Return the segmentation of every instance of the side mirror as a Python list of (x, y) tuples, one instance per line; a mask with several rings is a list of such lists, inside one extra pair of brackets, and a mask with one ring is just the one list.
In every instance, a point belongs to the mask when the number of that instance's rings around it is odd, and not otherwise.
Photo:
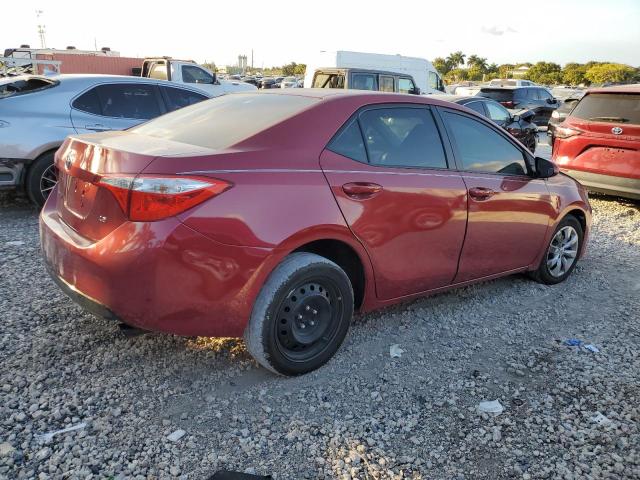
[(549, 160), (539, 157), (535, 157), (536, 177), (539, 178), (549, 178), (554, 176), (559, 173), (559, 167), (553, 162)]
[(547, 101), (548, 104), (554, 104), (556, 103), (556, 99), (554, 98), (548, 98)]
[(521, 118), (519, 114), (518, 116), (517, 114), (512, 116), (511, 121), (516, 123), (520, 122)]
[(418, 95), (420, 95), (420, 88), (416, 87), (412, 88), (414, 89), (409, 90), (409, 94)]

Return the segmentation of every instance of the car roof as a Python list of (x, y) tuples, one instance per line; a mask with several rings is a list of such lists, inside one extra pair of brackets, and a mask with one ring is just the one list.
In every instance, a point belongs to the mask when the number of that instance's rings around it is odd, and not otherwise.
[(601, 87), (590, 89), (586, 92), (587, 94), (594, 93), (640, 93), (640, 84), (632, 84), (628, 85), (619, 85), (607, 87)]
[(522, 85), (518, 86), (485, 86), (481, 87), (481, 89), (502, 90), (528, 89), (537, 88), (544, 88), (543, 86), (537, 85)]

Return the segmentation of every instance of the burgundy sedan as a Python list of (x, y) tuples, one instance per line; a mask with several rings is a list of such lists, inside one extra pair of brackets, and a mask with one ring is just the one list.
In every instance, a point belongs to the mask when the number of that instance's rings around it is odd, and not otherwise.
[(592, 215), (585, 190), (546, 159), (534, 158), (526, 148), (493, 122), (462, 106), (420, 96), (340, 90), (281, 90), (224, 96), (176, 111), (130, 130), (69, 137), (55, 156), (61, 179), (40, 215), (41, 247), (52, 277), (67, 294), (90, 311), (140, 328), (183, 335), (244, 336), (248, 350), (266, 368), (285, 375), (303, 374), (327, 362), (345, 338), (354, 310), (364, 312), (426, 294), (520, 272), (528, 272), (537, 280), (550, 285), (566, 280), (584, 251)]

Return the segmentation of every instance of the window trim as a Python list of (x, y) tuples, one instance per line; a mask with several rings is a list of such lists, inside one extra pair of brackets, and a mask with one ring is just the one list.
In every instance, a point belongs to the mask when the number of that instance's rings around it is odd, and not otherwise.
[[(382, 103), (366, 105), (361, 107), (348, 118), (328, 141), (323, 150), (328, 150), (335, 154), (343, 157), (358, 163), (378, 168), (389, 169), (429, 170), (446, 171), (456, 171), (453, 150), (449, 147), (445, 131), (444, 135), (444, 125), (437, 112), (434, 105), (426, 104), (404, 103)], [(426, 110), (431, 113), (438, 134), (440, 138), (446, 165), (445, 167), (432, 167), (395, 165), (391, 166), (371, 163), (368, 146), (366, 140), (360, 119), (360, 115), (365, 112), (373, 110), (389, 109), (392, 108), (413, 108)], [(335, 151), (330, 148), (331, 143), (347, 128), (351, 125), (352, 121), (356, 121), (364, 144), (366, 155), (366, 163), (344, 155)]]
[(102, 107), (100, 114), (93, 113), (84, 111), (73, 106), (73, 103), (81, 96), (91, 90), (101, 86), (124, 85), (148, 86), (152, 88), (154, 92), (154, 96), (158, 105), (160, 112), (159, 116), (160, 116), (168, 112), (167, 108), (157, 83), (151, 82), (133, 82), (129, 81), (115, 82), (103, 81), (89, 86), (79, 93), (70, 99), (69, 106), (71, 110), (75, 110), (84, 114), (109, 119), (133, 120), (145, 122), (158, 117), (154, 117), (147, 119), (125, 117), (115, 117), (102, 114)]
[[(463, 173), (490, 175), (502, 177), (516, 177), (532, 179), (536, 179), (535, 164), (535, 160), (531, 153), (523, 149), (516, 143), (509, 136), (502, 128), (486, 117), (475, 117), (470, 115), (463, 111), (452, 108), (440, 106), (433, 106), (441, 120), (445, 132), (452, 149), (454, 161), (456, 166), (456, 171)], [(460, 152), (454, 138), (447, 125), (442, 114), (445, 112), (456, 114), (478, 122), (485, 125), (510, 143), (511, 145), (522, 153), (527, 172), (525, 175), (494, 172), (488, 172), (464, 169), (463, 166)]]

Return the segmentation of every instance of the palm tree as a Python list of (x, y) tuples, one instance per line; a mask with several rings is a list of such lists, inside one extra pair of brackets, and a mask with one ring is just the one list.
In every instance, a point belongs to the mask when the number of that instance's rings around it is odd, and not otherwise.
[(446, 60), (452, 65), (456, 67), (460, 65), (464, 65), (466, 56), (462, 51), (459, 51), (452, 53), (448, 56)]
[(479, 70), (483, 72), (484, 72), (488, 69), (487, 63), (487, 59), (485, 58), (480, 57), (476, 55), (471, 55), (468, 57), (467, 64), (471, 67), (475, 67)]

